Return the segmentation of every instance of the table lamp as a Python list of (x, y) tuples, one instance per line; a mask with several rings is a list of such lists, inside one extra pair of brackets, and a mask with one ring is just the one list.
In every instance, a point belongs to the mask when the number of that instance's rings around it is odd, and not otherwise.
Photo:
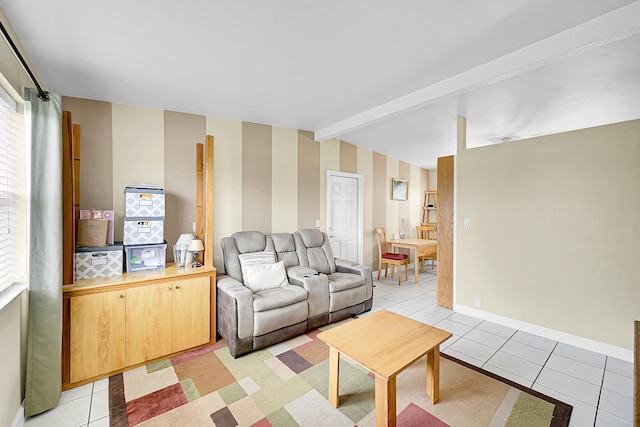
[(190, 250), (193, 254), (193, 259), (194, 261), (192, 265), (192, 268), (197, 268), (203, 265), (198, 261), (198, 259), (200, 251), (204, 251), (204, 247), (202, 241), (199, 239), (195, 239), (190, 242), (189, 247), (189, 252)]

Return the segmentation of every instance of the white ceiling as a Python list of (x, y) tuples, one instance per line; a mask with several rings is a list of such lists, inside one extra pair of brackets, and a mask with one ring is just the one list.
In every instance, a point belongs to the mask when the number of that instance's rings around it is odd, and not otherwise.
[(519, 139), (640, 118), (640, 0), (473, 0), (437, 1), (325, 0), (224, 1), (216, 0), (114, 0), (106, 1), (56, 0), (0, 0), (0, 4), (48, 90), (65, 95), (220, 117), (314, 131), (318, 141), (338, 138), (425, 168), (435, 168), (437, 157), (456, 153), (456, 116), (467, 116), (467, 140), (470, 147), (499, 142), (503, 138)]

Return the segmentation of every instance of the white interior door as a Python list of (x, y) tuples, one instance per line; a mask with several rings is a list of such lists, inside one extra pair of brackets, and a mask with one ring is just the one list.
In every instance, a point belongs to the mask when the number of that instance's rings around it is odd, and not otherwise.
[(328, 233), (332, 246), (333, 253), (335, 257), (362, 263), (362, 190), (362, 177), (358, 175), (329, 171), (327, 175), (327, 209)]

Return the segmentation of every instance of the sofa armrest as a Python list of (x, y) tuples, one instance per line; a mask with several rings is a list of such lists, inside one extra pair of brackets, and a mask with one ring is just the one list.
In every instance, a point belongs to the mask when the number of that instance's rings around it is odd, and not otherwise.
[(286, 268), (287, 275), (290, 279), (299, 277), (303, 276), (318, 275), (317, 271), (309, 267), (297, 265)]
[(218, 292), (224, 293), (225, 298), (219, 300), (225, 300), (234, 301), (237, 308), (237, 334), (239, 338), (253, 337), (254, 314), (253, 307), (253, 294), (251, 290), (245, 287), (242, 283), (231, 277), (222, 275), (217, 278), (217, 286)]
[(338, 272), (347, 273), (357, 274), (365, 278), (366, 294), (366, 300), (370, 299), (373, 295), (373, 287), (372, 272), (370, 267), (362, 265), (352, 261), (341, 259), (335, 258), (336, 269)]
[(316, 273), (313, 269), (314, 273), (298, 276), (293, 276), (289, 278), (290, 284), (303, 287), (308, 293), (307, 300), (309, 309), (309, 313), (308, 317), (311, 317), (329, 312), (329, 287), (328, 276), (322, 274)]

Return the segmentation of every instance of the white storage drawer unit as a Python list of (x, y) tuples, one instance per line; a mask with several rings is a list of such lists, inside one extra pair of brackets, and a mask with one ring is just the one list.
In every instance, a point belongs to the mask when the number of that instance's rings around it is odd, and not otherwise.
[(164, 244), (150, 245), (125, 246), (126, 258), (126, 268), (128, 273), (139, 271), (165, 269), (166, 250), (167, 244), (163, 243)]

